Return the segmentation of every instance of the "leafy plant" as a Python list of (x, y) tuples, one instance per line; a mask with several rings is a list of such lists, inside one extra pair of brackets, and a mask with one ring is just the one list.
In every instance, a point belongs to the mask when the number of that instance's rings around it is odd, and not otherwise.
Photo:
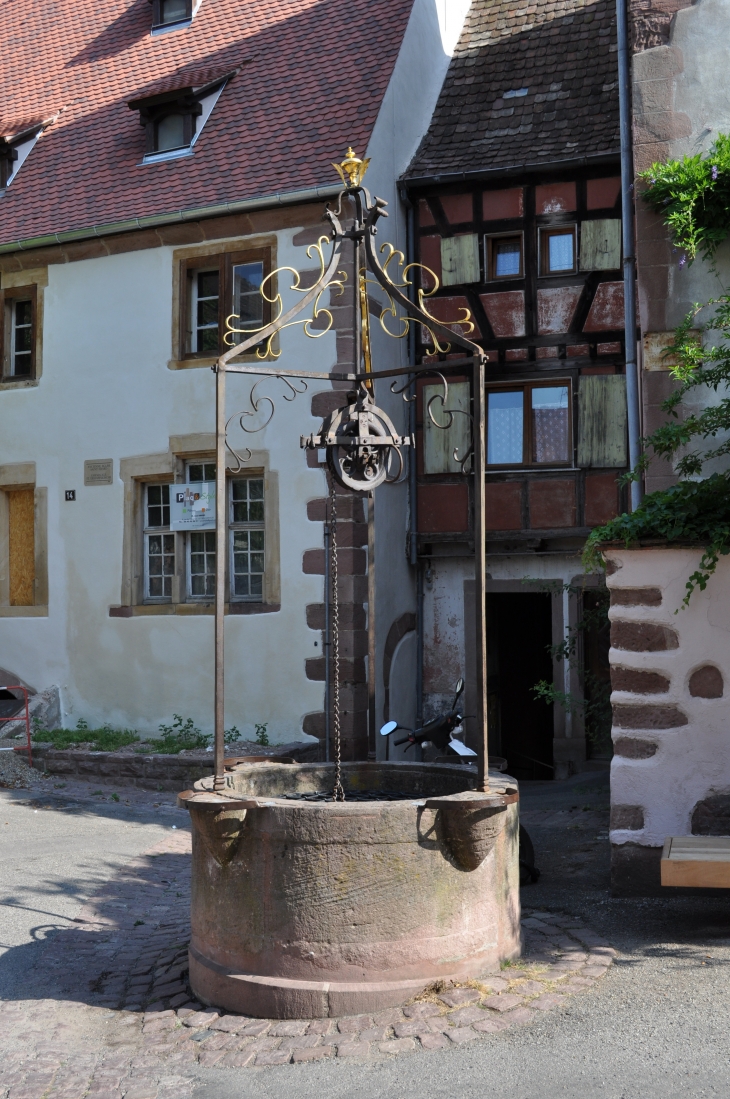
[(255, 743), (262, 746), (269, 746), (270, 742), (267, 733), (268, 723), (255, 723), (255, 728), (256, 732)]
[(82, 718), (77, 721), (76, 730), (88, 730), (89, 727), (87, 721)]
[(232, 744), (236, 743), (240, 740), (241, 736), (240, 732), (236, 726), (233, 726), (229, 729), (224, 731), (224, 744)]
[[(654, 540), (669, 543), (702, 545), (704, 550), (697, 568), (687, 580), (683, 605), (687, 605), (694, 589), (704, 590), (721, 556), (730, 553), (730, 471), (716, 472), (700, 480), (707, 462), (730, 456), (730, 398), (723, 396), (715, 403), (679, 416), (678, 409), (687, 396), (701, 386), (726, 393), (730, 380), (730, 295), (726, 294), (703, 305), (695, 305), (675, 331), (675, 340), (664, 354), (676, 356), (676, 364), (670, 368), (673, 377), (681, 383), (677, 389), (661, 406), (671, 419), (643, 441), (644, 451), (637, 467), (627, 478), (637, 478), (653, 458), (676, 459), (675, 468), (683, 480), (667, 489), (647, 495), (634, 513), (622, 515), (593, 531), (587, 540), (583, 556), (584, 565), (589, 569), (602, 564), (601, 543), (622, 541), (625, 546)], [(707, 307), (715, 309), (710, 319), (698, 332), (697, 317)], [(706, 333), (711, 333), (711, 343), (706, 341)], [(706, 445), (719, 437), (717, 444)]]
[(55, 729), (57, 730), (33, 729), (33, 739), (38, 742), (51, 744), (55, 748), (61, 750), (76, 747), (81, 744), (88, 745), (89, 750), (97, 752), (104, 751), (114, 751), (129, 744), (140, 741), (139, 735), (133, 730), (114, 730), (107, 726), (100, 729), (89, 729), (86, 724), (75, 730)]
[(542, 586), (543, 590), (552, 592), (559, 591), (584, 597), (582, 615), (579, 621), (568, 627), (562, 642), (547, 647), (551, 658), (560, 662), (565, 661), (570, 669), (576, 671), (581, 690), (580, 695), (559, 690), (549, 680), (540, 680), (532, 689), (536, 698), (544, 700), (548, 704), (558, 704), (567, 712), (582, 715), (586, 736), (596, 748), (604, 748), (611, 743), (612, 712), (610, 702), (611, 687), (609, 676), (601, 677), (585, 666), (581, 643), (592, 633), (596, 634), (608, 626), (609, 593), (605, 587), (591, 590), (588, 594), (584, 588), (569, 584), (550, 583)]
[(154, 750), (167, 754), (177, 754), (181, 751), (207, 747), (210, 737), (201, 733), (200, 729), (195, 726), (192, 718), (183, 719), (181, 715), (174, 714), (172, 725), (159, 724), (159, 728), (161, 735), (160, 739), (156, 741)]
[(718, 247), (730, 233), (730, 135), (719, 134), (706, 155), (700, 154), (654, 164), (638, 176), (647, 185), (642, 194), (644, 201), (663, 218), (677, 247), (683, 250), (684, 256), (680, 258), (680, 266), (695, 259), (698, 252), (705, 258), (712, 261)]

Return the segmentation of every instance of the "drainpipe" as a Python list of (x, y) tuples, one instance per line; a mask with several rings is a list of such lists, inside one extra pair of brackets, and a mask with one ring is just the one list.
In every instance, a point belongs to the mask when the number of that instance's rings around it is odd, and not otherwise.
[[(626, 385), (628, 420), (629, 464), (633, 470), (639, 461), (641, 428), (638, 377), (636, 327), (636, 280), (631, 108), (630, 62), (627, 0), (616, 0), (618, 58), (621, 165), (623, 267), (624, 291), (624, 315), (626, 358)], [(632, 481), (630, 489), (630, 510), (634, 511), (642, 501), (642, 481)]]
[[(409, 559), (411, 565), (416, 571), (417, 604), (416, 627), (417, 661), (416, 684), (416, 728), (422, 724), (423, 710), (423, 568), (418, 559), (417, 544), (417, 461), (414, 447), (408, 457), (409, 511), (410, 526), (409, 535)], [(406, 208), (406, 264), (414, 263), (415, 255), (415, 216), (414, 207), (406, 190), (403, 186), (400, 190), (400, 197)], [(415, 344), (416, 328), (412, 321), (408, 333), (408, 364), (415, 364)], [(409, 418), (409, 432), (414, 440), (416, 436), (416, 402), (412, 401), (408, 406)], [(408, 287), (408, 294), (412, 297), (412, 287)]]

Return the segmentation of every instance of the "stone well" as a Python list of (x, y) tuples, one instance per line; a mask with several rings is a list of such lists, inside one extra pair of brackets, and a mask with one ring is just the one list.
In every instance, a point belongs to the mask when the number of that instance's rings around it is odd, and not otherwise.
[(490, 772), (490, 793), (473, 792), (476, 776), (468, 767), (422, 763), (343, 763), (344, 802), (308, 800), (306, 796), (334, 789), (334, 766), (323, 764), (234, 763), (227, 767), (225, 795), (213, 794), (213, 779), (202, 779), (180, 797), (190, 812), (193, 827), (191, 981), (194, 994), (203, 1002), (248, 1015), (281, 1018), (312, 1018), (369, 1012), (401, 1004), (436, 980), (463, 980), (498, 970), (501, 961), (520, 955), (517, 783), (506, 775)]

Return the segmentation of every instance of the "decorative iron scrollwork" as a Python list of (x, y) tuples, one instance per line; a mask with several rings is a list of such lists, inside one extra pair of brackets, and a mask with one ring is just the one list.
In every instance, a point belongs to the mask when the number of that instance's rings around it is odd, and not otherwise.
[[(476, 328), (466, 307), (458, 321), (446, 323), (434, 315), (431, 304), (440, 285), (436, 274), (422, 264), (406, 263), (404, 254), (387, 241), (376, 248), (377, 221), (387, 215), (383, 199), (372, 198), (361, 182), (369, 164), (349, 148), (345, 159), (336, 167), (344, 186), (334, 207), (327, 207), (325, 215), (331, 230), (307, 248), (307, 255), (319, 263), (312, 286), (305, 287), (300, 273), (291, 267), (280, 267), (263, 280), (260, 292), (273, 318), (256, 329), (236, 327), (236, 316), (227, 317), (225, 341), (230, 347), (220, 358), (215, 369), (244, 373), (266, 373), (281, 376), (342, 378), (342, 375), (262, 368), (240, 362), (239, 356), (252, 351), (258, 359), (277, 359), (281, 353), (274, 339), (284, 328), (301, 323), (308, 338), (319, 338), (334, 328), (333, 315), (321, 300), (325, 290), (342, 296), (347, 277), (340, 267), (344, 241), (352, 242), (355, 260), (354, 299), (357, 353), (353, 372), (343, 375), (356, 386), (347, 404), (330, 415), (316, 434), (302, 438), (302, 447), (326, 449), (328, 469), (341, 485), (361, 491), (399, 480), (403, 470), (402, 448), (412, 444), (412, 438), (399, 435), (388, 415), (374, 404), (367, 286), (377, 284), (388, 300), (378, 313), (382, 331), (396, 340), (406, 337), (413, 322), (427, 330), (436, 352), (446, 354), (455, 343), (473, 356), (483, 358), (484, 351), (469, 338)], [(274, 402), (267, 396), (257, 396), (255, 385), (250, 396), (250, 409), (231, 417), (246, 434), (263, 429), (274, 414)], [(447, 423), (438, 423), (431, 410), (437, 395), (428, 401), (428, 415), (434, 426), (448, 431), (458, 410), (447, 408), (448, 387), (444, 377), (437, 371), (445, 389), (441, 404)], [(286, 311), (277, 280), (286, 273), (291, 276), (289, 291), (300, 299)], [(344, 199), (350, 200), (352, 218), (346, 230), (341, 222)], [(226, 439), (227, 446), (241, 465), (250, 451), (237, 453)], [(453, 454), (463, 470), (472, 450), (464, 456)], [(431, 371), (425, 364), (413, 370), (421, 376)], [(420, 286), (414, 278), (420, 270)]]

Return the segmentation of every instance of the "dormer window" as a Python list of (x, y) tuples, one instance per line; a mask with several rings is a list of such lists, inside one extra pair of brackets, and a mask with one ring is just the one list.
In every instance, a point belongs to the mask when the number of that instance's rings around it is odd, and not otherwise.
[(129, 109), (139, 111), (140, 123), (145, 128), (145, 162), (171, 159), (190, 154), (226, 83), (235, 74), (230, 72), (204, 83), (194, 83), (192, 78), (184, 87), (159, 89), (155, 94), (148, 94), (128, 102)]
[(187, 133), (188, 128), (187, 121), (190, 116), (176, 113), (165, 115), (156, 123), (156, 134), (155, 151), (162, 152), (181, 148), (190, 144)]
[(14, 135), (0, 137), (0, 190), (7, 188), (10, 184), (30, 152), (41, 133), (43, 126), (39, 124)]
[(4, 138), (0, 140), (0, 188), (5, 188), (14, 171), (14, 163), (17, 159), (17, 152), (12, 145)]
[(158, 10), (154, 13), (157, 17), (154, 21), (156, 25), (168, 25), (190, 19), (192, 14), (192, 0), (157, 0), (154, 6)]
[(152, 7), (152, 34), (160, 34), (168, 30), (179, 29), (190, 25), (201, 0), (150, 0)]

